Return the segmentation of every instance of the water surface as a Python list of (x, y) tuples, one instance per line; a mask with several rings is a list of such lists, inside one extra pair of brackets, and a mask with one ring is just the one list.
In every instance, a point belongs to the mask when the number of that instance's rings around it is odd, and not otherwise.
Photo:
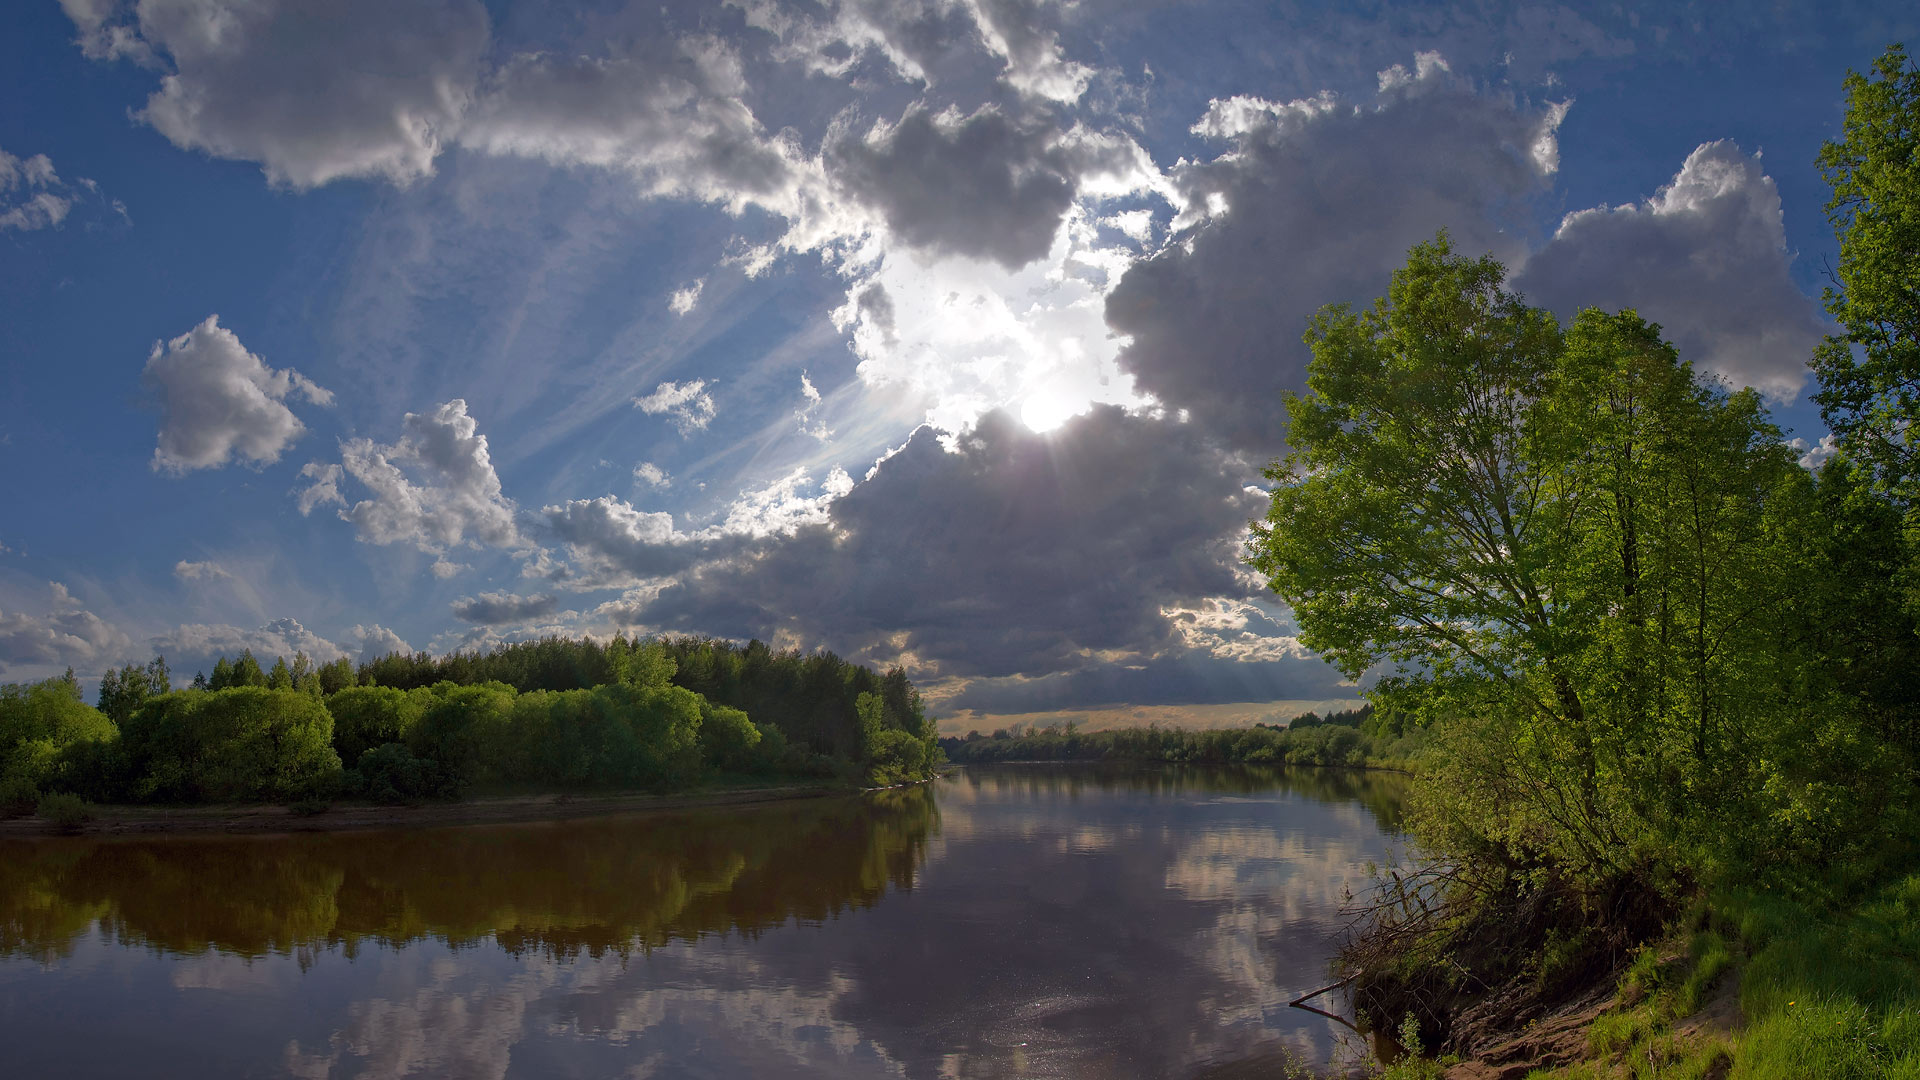
[(0, 1024), (10, 1076), (321, 1077), (1180, 1077), (1258, 1075), (1286, 1052), (1323, 1063), (1342, 1054), (1339, 1027), (1284, 1003), (1325, 982), (1347, 892), (1365, 888), (1368, 864), (1389, 858), (1400, 788), (1393, 777), (1332, 771), (1002, 766), (903, 791), (752, 807), (521, 825), (260, 837), (20, 840), (0, 843)]

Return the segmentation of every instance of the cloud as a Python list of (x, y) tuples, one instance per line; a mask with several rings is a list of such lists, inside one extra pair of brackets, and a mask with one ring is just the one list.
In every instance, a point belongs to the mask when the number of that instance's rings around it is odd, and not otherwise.
[(1788, 445), (1799, 452), (1798, 463), (1804, 468), (1816, 472), (1839, 451), (1836, 436), (1827, 433), (1816, 444), (1798, 436), (1790, 440)]
[(50, 582), (50, 600), (43, 616), (0, 609), (0, 674), (71, 666), (84, 673), (118, 662), (131, 647), (131, 641), (120, 629), (82, 607), (62, 583)]
[(1548, 245), (1528, 260), (1514, 284), (1530, 298), (1569, 318), (1582, 307), (1631, 308), (1658, 324), (1687, 360), (1783, 402), (1795, 399), (1808, 373), (1807, 360), (1829, 327), (1816, 306), (1791, 280), (1779, 193), (1756, 155), (1749, 156), (1730, 141), (1702, 144), (1690, 154), (1673, 180), (1645, 202), (1569, 213)]
[[(0, 148), (0, 231), (9, 230), (31, 231), (58, 226), (66, 219), (78, 197), (71, 188), (60, 180), (50, 159), (41, 153), (22, 160)], [(91, 181), (81, 180), (82, 185), (92, 188)]]
[(308, 516), (316, 506), (333, 504), (345, 506), (345, 500), (339, 490), (339, 485), (344, 478), (343, 466), (314, 461), (303, 466), (299, 475), (309, 481), (308, 486), (296, 492), (298, 509), (302, 516)]
[(633, 405), (648, 415), (669, 415), (684, 436), (696, 430), (704, 430), (717, 413), (711, 396), (705, 392), (706, 381), (696, 379), (684, 383), (662, 382), (652, 394), (633, 399)]
[(913, 106), (894, 124), (877, 123), (861, 137), (842, 136), (827, 146), (826, 157), (835, 182), (880, 212), (894, 236), (928, 252), (992, 259), (1013, 270), (1045, 254), (1076, 192), (1070, 163), (1058, 145), (1058, 128), (1042, 118), (1017, 118), (990, 104), (968, 115)]
[(693, 537), (678, 530), (671, 513), (641, 511), (613, 495), (546, 506), (541, 510), (548, 526), (560, 541), (568, 546), (572, 565), (554, 568), (550, 576), (583, 588), (613, 587), (630, 581), (675, 573), (692, 565), (707, 552)]
[(416, 651), (396, 633), (390, 629), (377, 624), (353, 626), (349, 633), (359, 644), (357, 663), (366, 663), (394, 653), (410, 654)]
[(671, 513), (642, 511), (612, 495), (544, 507), (542, 512), (551, 531), (567, 548), (569, 562), (537, 561), (527, 571), (574, 589), (649, 587), (661, 577), (681, 572), (701, 563), (731, 557), (747, 549), (752, 541), (785, 536), (828, 521), (830, 505), (856, 487), (854, 480), (837, 466), (816, 487), (808, 468), (799, 467), (761, 487), (742, 491), (729, 505), (721, 522), (693, 531), (680, 530)]
[(128, 59), (166, 70), (138, 117), (182, 149), (198, 149), (220, 158), (258, 162), (271, 182), (307, 189), (344, 177), (383, 177), (401, 185), (426, 176), (473, 95), (490, 34), (485, 8), (475, 0), (423, 0), (401, 4), (378, 0), (335, 0), (322, 15), (294, 0), (272, 0), (243, 4), (225, 0), (177, 0), (133, 6), (97, 0), (62, 0), (78, 31), (83, 54), (93, 59)]
[(696, 279), (692, 284), (673, 291), (669, 300), (668, 309), (675, 314), (682, 315), (690, 313), (697, 304), (705, 283), (704, 279)]
[(463, 145), (488, 154), (533, 158), (564, 166), (587, 166), (624, 172), (645, 194), (720, 203), (737, 214), (752, 203), (795, 218), (798, 153), (786, 140), (768, 136), (741, 98), (746, 88), (738, 57), (730, 45), (707, 36), (676, 37), (656, 31), (624, 51), (597, 57), (528, 53), (511, 57), (489, 76), (459, 136)]
[(430, 566), (430, 571), (436, 579), (447, 580), (471, 568), (468, 564), (455, 563), (443, 557), (438, 557)]
[(546, 594), (516, 595), (501, 591), (482, 593), (475, 597), (464, 597), (452, 603), (451, 610), (456, 617), (477, 625), (497, 625), (520, 622), (552, 614), (558, 606), (553, 596)]
[(989, 103), (966, 115), (951, 107), (939, 111), (917, 102), (895, 122), (876, 122), (860, 135), (844, 124), (829, 136), (822, 150), (822, 163), (835, 187), (876, 212), (893, 237), (925, 253), (991, 260), (1013, 271), (1048, 254), (1070, 208), (1083, 194), (1114, 195), (1157, 187), (1160, 175), (1147, 154), (1128, 136), (1063, 126), (1050, 111), (1014, 111)]
[(823, 442), (830, 441), (834, 433), (826, 424), (824, 419), (814, 417), (815, 412), (821, 408), (823, 401), (821, 393), (812, 382), (807, 371), (803, 370), (800, 380), (800, 387), (803, 404), (794, 414), (801, 431)]
[(1131, 265), (1106, 300), (1107, 324), (1132, 339), (1119, 356), (1139, 388), (1262, 459), (1281, 450), (1279, 393), (1303, 387), (1308, 350), (1300, 341), (1310, 315), (1327, 302), (1364, 302), (1380, 294), (1410, 247), (1445, 227), (1463, 252), (1491, 251), (1513, 265), (1526, 255), (1527, 203), (1542, 191), (1557, 166), (1556, 132), (1564, 106), (1529, 108), (1506, 94), (1481, 92), (1450, 74), (1437, 56), (1418, 59), (1415, 72), (1388, 70), (1376, 99), (1355, 105), (1331, 94), (1280, 103), (1245, 97), (1213, 101), (1195, 131), (1230, 143), (1218, 157), (1177, 166), (1171, 175), (1183, 211), (1173, 222), (1175, 233), (1158, 252)]
[(1050, 5), (1041, 0), (973, 0), (968, 4), (988, 49), (1005, 59), (1007, 82), (1024, 94), (1065, 104), (1073, 103), (1082, 96), (1095, 73), (1092, 67), (1065, 59), (1057, 32), (1042, 25), (1042, 15)]
[(1197, 652), (1167, 657), (1148, 663), (1100, 663), (1078, 670), (1032, 677), (973, 679), (940, 704), (942, 708), (992, 714), (1009, 714), (1116, 705), (1197, 705), (1345, 697), (1354, 692), (1336, 670), (1312, 657), (1282, 661), (1241, 661)]
[(218, 563), (210, 561), (190, 561), (182, 560), (176, 562), (173, 569), (174, 575), (181, 580), (190, 582), (205, 581), (231, 577), (231, 572)]
[(659, 466), (650, 462), (642, 462), (634, 467), (632, 474), (635, 482), (656, 489), (665, 489), (671, 487), (671, 478), (667, 472)]
[(307, 629), (295, 618), (281, 618), (253, 628), (245, 628), (227, 624), (184, 624), (151, 639), (152, 650), (169, 658), (179, 670), (198, 664), (208, 665), (221, 656), (234, 658), (247, 649), (267, 667), (277, 656), (292, 660), (296, 653), (303, 652), (316, 663), (328, 663), (348, 654), (338, 646)]
[(314, 405), (330, 405), (333, 396), (296, 371), (271, 369), (259, 357), (247, 351), (233, 332), (218, 325), (218, 315), (210, 315), (203, 323), (169, 342), (155, 342), (143, 372), (143, 380), (159, 394), (162, 417), (152, 468), (177, 475), (193, 469), (219, 467), (236, 458), (257, 468), (277, 462), (283, 451), (306, 430), (285, 402), (296, 393)]
[(1143, 659), (1181, 647), (1162, 608), (1244, 591), (1232, 568), (1239, 532), (1257, 509), (1236, 474), (1198, 427), (1101, 406), (1046, 435), (1035, 434), (1003, 412), (990, 413), (949, 453), (931, 431), (922, 429), (867, 477), (789, 532), (770, 532), (735, 555), (702, 561), (635, 613), (636, 620), (670, 630), (809, 642), (884, 661), (907, 655), (942, 674), (968, 676), (1078, 670), (1102, 657)]
[(856, 486), (849, 474), (837, 467), (831, 469), (816, 495), (803, 494), (812, 484), (810, 471), (801, 466), (761, 488), (743, 492), (730, 506), (725, 520), (717, 528), (704, 532), (707, 537), (747, 537), (790, 536), (803, 527), (826, 523), (831, 503), (849, 493)]
[[(515, 521), (516, 505), (502, 494), (501, 482), (491, 462), (487, 438), (479, 433), (463, 399), (453, 399), (426, 413), (404, 415), (402, 438), (387, 445), (363, 437), (340, 442), (341, 464), (308, 463), (301, 471), (311, 484), (297, 493), (297, 503), (303, 515), (322, 504), (340, 505), (339, 517), (355, 525), (359, 540), (378, 545), (407, 543), (436, 556), (459, 544), (517, 547), (524, 545)], [(348, 475), (370, 491), (371, 497), (349, 505), (338, 486)], [(445, 578), (459, 566), (441, 558), (434, 563), (435, 576)]]

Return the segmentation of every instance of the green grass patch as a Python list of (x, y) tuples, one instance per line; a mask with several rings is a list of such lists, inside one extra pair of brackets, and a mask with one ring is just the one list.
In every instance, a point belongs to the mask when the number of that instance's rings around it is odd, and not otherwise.
[(1920, 1079), (1920, 872), (1873, 892), (1853, 908), (1799, 904), (1768, 895), (1734, 897), (1729, 904), (1755, 951), (1747, 966), (1741, 1004), (1749, 1020), (1732, 1073), (1734, 1080), (1770, 1080), (1813, 1076), (1843, 1080), (1887, 1077)]

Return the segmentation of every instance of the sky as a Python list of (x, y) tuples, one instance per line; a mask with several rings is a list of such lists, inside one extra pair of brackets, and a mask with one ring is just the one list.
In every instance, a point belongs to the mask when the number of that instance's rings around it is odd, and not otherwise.
[(1261, 467), (1285, 453), (1282, 393), (1304, 389), (1306, 320), (1324, 304), (1376, 298), (1410, 247), (1446, 229), (1459, 250), (1498, 256), (1518, 291), (1567, 318), (1584, 306), (1639, 309), (1703, 372), (1759, 391), (1814, 464), (1824, 437), (1805, 361), (1829, 325), (1818, 298), (1836, 252), (1815, 155), (1844, 117), (1843, 78), (1920, 28), (1911, 4), (1178, 3), (1141, 0), (731, 0), (701, 3), (435, 0), (20, 0), (0, 17), (0, 682), (99, 671), (163, 653), (180, 679), (227, 653), (366, 659), (400, 649), (446, 652), (547, 635), (698, 634), (905, 666), (950, 730), (1012, 716), (1258, 717), (1359, 692), (1300, 644), (1289, 612), (1240, 561), (1249, 521), (1265, 513)]

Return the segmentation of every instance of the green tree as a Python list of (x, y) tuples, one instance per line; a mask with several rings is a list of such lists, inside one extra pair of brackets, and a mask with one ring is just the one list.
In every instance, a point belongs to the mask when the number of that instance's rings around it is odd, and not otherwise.
[(354, 767), (365, 753), (384, 744), (405, 742), (427, 700), (422, 696), (390, 687), (367, 686), (345, 688), (325, 699), (325, 705), (333, 720), (332, 738), (335, 749), (346, 767)]
[(122, 723), (147, 698), (171, 692), (170, 675), (164, 656), (157, 656), (146, 665), (128, 664), (118, 670), (110, 669), (102, 676), (97, 707), (117, 724)]
[(1834, 285), (1825, 291), (1826, 306), (1843, 330), (1818, 347), (1812, 363), (1821, 385), (1814, 397), (1842, 447), (1910, 503), (1920, 482), (1920, 429), (1911, 423), (1920, 412), (1920, 73), (1900, 45), (1890, 46), (1866, 76), (1850, 71), (1845, 81), (1848, 104), (1841, 140), (1824, 144), (1817, 160), (1833, 192), (1826, 211), (1841, 243)]
[(66, 680), (57, 678), (36, 683), (0, 685), (0, 789), (6, 790), (10, 802), (31, 792), (69, 787), (68, 760), (77, 744), (108, 744), (116, 737), (115, 725), (107, 716), (76, 698)]
[(150, 699), (122, 727), (122, 738), (138, 798), (166, 801), (207, 802), (295, 799), (322, 788), (340, 771), (340, 760), (331, 746), (332, 720), (325, 708), (311, 696), (295, 691), (245, 686), (210, 692), (182, 691)]
[(357, 677), (352, 661), (344, 656), (333, 662), (322, 666), (317, 673), (322, 695), (331, 695), (345, 689), (356, 685)]
[(1704, 804), (1741, 790), (1728, 769), (1727, 743), (1764, 725), (1734, 723), (1763, 702), (1768, 679), (1749, 678), (1775, 658), (1770, 607), (1784, 598), (1782, 506), (1808, 485), (1753, 396), (1702, 387), (1652, 327), (1630, 313), (1584, 312), (1569, 331), (1506, 289), (1498, 262), (1457, 256), (1444, 236), (1417, 248), (1372, 309), (1326, 308), (1310, 324), (1309, 394), (1287, 398), (1289, 456), (1266, 471), (1274, 484), (1269, 517), (1255, 524), (1249, 560), (1294, 609), (1305, 642), (1355, 679), (1382, 665), (1375, 700), (1438, 724), (1445, 784), (1435, 785), (1434, 832), (1451, 849), (1497, 852), (1512, 866), (1545, 863), (1615, 875), (1658, 861)]

